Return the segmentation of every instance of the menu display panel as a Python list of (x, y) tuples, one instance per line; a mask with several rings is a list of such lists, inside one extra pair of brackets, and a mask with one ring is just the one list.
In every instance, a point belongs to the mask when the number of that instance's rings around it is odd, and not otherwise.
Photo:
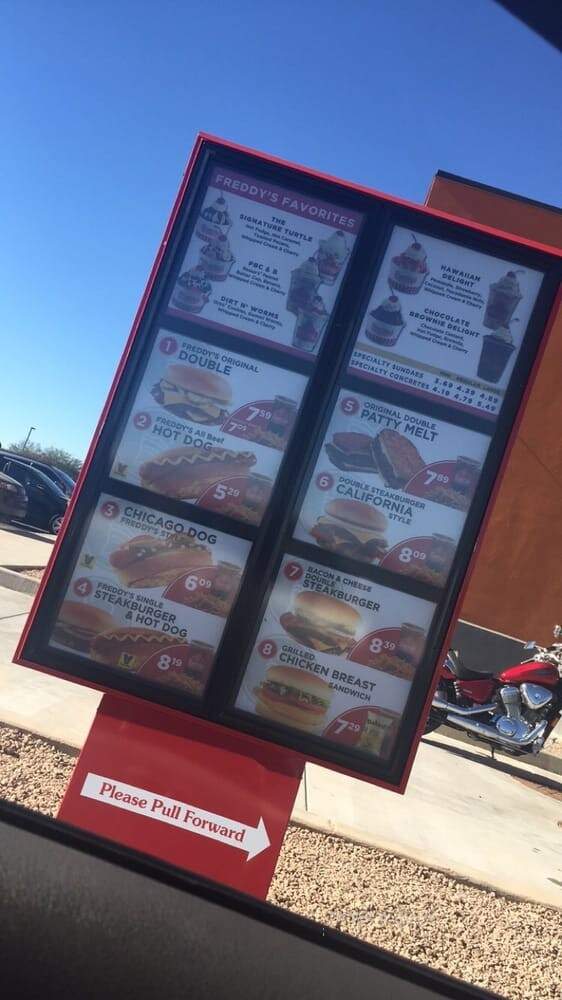
[(494, 419), (498, 416), (543, 278), (542, 272), (430, 236), (418, 236), (397, 225), (393, 230), (362, 320), (350, 364), (350, 370), (376, 381), (394, 385), (414, 395), (438, 399), (452, 407)]
[(488, 436), (426, 416), (409, 409), (341, 389), (300, 513), (295, 532), (296, 538), (359, 561), (382, 567), (437, 586), (445, 584), (467, 513), (477, 486), (490, 441)]
[(411, 683), (424, 652), (427, 634), (436, 607), (431, 603), (287, 554), (283, 559), (236, 700), (236, 708), (283, 726), (322, 737), (326, 740), (384, 759), (391, 754)]
[(111, 474), (114, 479), (142, 486), (149, 491), (191, 503), (250, 524), (259, 524), (270, 499), (275, 478), (291, 436), (307, 381), (306, 377), (206, 343), (161, 330), (157, 337), (112, 466)]
[(251, 543), (107, 494), (100, 496), (50, 637), (50, 648), (64, 650), (165, 686), (174, 686), (191, 695), (200, 696), (204, 692), (229, 611), (236, 597)]
[(197, 220), (168, 305), (170, 314), (273, 345), (295, 355), (316, 356), (332, 314), (362, 220), (360, 214), (313, 197), (218, 166), (212, 172), (201, 210)]

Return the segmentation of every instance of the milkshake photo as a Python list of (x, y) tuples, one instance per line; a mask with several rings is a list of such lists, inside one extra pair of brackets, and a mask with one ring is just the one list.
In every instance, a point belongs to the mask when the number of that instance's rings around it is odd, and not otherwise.
[(500, 326), (491, 334), (483, 334), (483, 341), (477, 373), (478, 377), (493, 384), (499, 382), (515, 349), (511, 332), (508, 326)]
[(214, 281), (223, 281), (227, 278), (235, 258), (230, 248), (229, 242), (226, 236), (221, 235), (214, 241), (206, 244), (201, 248), (199, 262), (209, 280)]
[(386, 299), (375, 309), (370, 312), (368, 318), (365, 330), (365, 334), (368, 340), (383, 346), (394, 346), (405, 326), (398, 297), (393, 294)]
[(300, 307), (305, 306), (312, 300), (321, 282), (317, 262), (312, 256), (292, 270), (289, 289), (286, 302), (286, 309), (296, 315)]
[(315, 295), (310, 303), (298, 309), (293, 338), (293, 345), (301, 350), (311, 352), (315, 350), (326, 326), (329, 316), (321, 296)]
[(333, 285), (336, 281), (342, 268), (346, 261), (349, 254), (349, 250), (344, 233), (340, 231), (336, 231), (327, 239), (320, 239), (317, 257), (318, 269), (322, 283), (329, 285)]
[(483, 325), (492, 330), (508, 325), (522, 297), (517, 274), (525, 272), (509, 270), (507, 274), (496, 282), (491, 284), (485, 310)]
[(200, 215), (196, 230), (196, 236), (207, 242), (213, 242), (221, 236), (227, 236), (232, 224), (232, 220), (228, 211), (227, 202), (221, 194), (212, 204), (203, 209)]

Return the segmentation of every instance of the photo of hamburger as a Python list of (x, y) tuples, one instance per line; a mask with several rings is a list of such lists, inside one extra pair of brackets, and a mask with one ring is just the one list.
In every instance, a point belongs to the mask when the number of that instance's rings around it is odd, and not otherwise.
[(256, 462), (256, 456), (251, 452), (245, 451), (239, 452), (219, 447), (206, 449), (191, 447), (181, 447), (166, 451), (142, 464), (139, 471), (142, 486), (155, 492), (180, 499), (197, 499), (206, 488), (222, 479), (226, 479), (236, 476), (247, 476), (250, 469)]
[(369, 562), (382, 558), (388, 547), (385, 535), (388, 521), (384, 514), (368, 504), (355, 500), (335, 499), (328, 502), (325, 507), (325, 513), (320, 517), (310, 533), (320, 547), (353, 559)]
[(271, 721), (307, 732), (320, 734), (325, 726), (326, 714), (330, 706), (332, 691), (330, 686), (327, 682), (316, 676), (298, 668), (275, 665), (267, 669), (264, 679), (253, 691), (256, 701), (256, 714)]
[(165, 539), (159, 539), (149, 535), (140, 535), (124, 543), (108, 556), (110, 564), (114, 569), (124, 587), (131, 588), (141, 588), (164, 587), (189, 570), (212, 565), (212, 553), (207, 546), (195, 541), (185, 534), (174, 534)]
[(106, 665), (121, 668), (136, 673), (145, 661), (149, 659), (154, 653), (161, 652), (171, 645), (178, 646), (178, 640), (158, 631), (141, 627), (136, 628), (126, 626), (107, 629), (93, 640), (91, 647), (91, 658)]
[(325, 653), (341, 656), (346, 655), (356, 643), (356, 632), (361, 623), (360, 614), (352, 607), (337, 598), (310, 591), (303, 591), (296, 595), (294, 601), (294, 611), (284, 613), (279, 620), (284, 630), (300, 643), (312, 649)]
[(85, 654), (89, 654), (92, 642), (98, 634), (112, 627), (113, 620), (110, 614), (102, 609), (75, 601), (66, 600), (62, 604), (51, 637), (53, 641), (69, 649)]
[(356, 432), (338, 432), (333, 435), (332, 442), (325, 445), (326, 452), (332, 464), (342, 471), (362, 471), (372, 473), (378, 472), (378, 465), (373, 450), (374, 438), (367, 434)]
[(232, 399), (231, 387), (227, 379), (220, 375), (190, 366), (179, 364), (171, 364), (160, 381), (153, 386), (151, 393), (156, 402), (169, 412), (179, 417), (196, 423), (208, 425), (220, 425), (226, 420)]

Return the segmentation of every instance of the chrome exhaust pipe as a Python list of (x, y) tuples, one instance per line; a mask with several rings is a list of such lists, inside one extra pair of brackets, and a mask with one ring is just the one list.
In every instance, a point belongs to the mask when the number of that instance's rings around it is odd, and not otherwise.
[(479, 715), (485, 713), (497, 712), (498, 707), (496, 703), (491, 703), (468, 707), (461, 707), (442, 699), (437, 693), (433, 699), (431, 707), (453, 713), (464, 718), (468, 716)]
[(520, 740), (500, 734), (495, 727), (473, 720), (468, 720), (464, 717), (460, 717), (456, 709), (454, 713), (447, 713), (446, 722), (453, 725), (457, 724), (467, 731), (495, 743), (499, 743), (513, 749), (520, 749), (528, 746), (544, 738), (548, 725), (548, 720), (543, 720), (526, 736)]

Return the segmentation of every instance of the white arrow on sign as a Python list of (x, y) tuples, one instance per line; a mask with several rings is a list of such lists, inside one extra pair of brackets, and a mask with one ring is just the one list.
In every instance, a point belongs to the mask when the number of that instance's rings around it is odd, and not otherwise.
[(245, 852), (247, 862), (269, 848), (271, 843), (262, 816), (256, 828), (199, 808), (193, 805), (161, 795), (157, 795), (150, 791), (89, 772), (86, 777), (81, 792), (82, 796), (159, 821), (220, 842)]

